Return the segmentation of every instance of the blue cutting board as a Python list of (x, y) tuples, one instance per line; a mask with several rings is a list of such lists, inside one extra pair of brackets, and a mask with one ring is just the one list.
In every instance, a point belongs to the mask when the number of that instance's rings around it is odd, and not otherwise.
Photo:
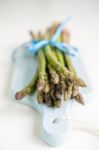
[[(32, 107), (39, 112), (40, 112), (41, 116), (41, 129), (42, 139), (47, 143), (52, 146), (59, 146), (65, 142), (68, 137), (69, 134), (71, 129), (70, 125), (70, 121), (69, 111), (72, 104), (73, 106), (74, 101), (73, 99), (71, 100), (63, 101), (62, 99), (62, 104), (61, 108), (50, 108), (43, 104), (38, 104), (37, 101), (36, 93), (35, 92), (32, 96), (28, 96), (23, 99), (19, 101), (15, 100), (15, 93), (24, 87), (32, 78), (35, 72), (37, 65), (38, 65), (36, 57), (30, 52), (27, 50), (26, 45), (28, 43), (25, 43), (14, 51), (13, 53), (13, 57), (14, 69), (12, 83), (11, 87), (13, 99), (16, 102), (22, 103)], [(85, 68), (85, 64), (82, 61), (82, 60), (79, 53), (76, 57), (73, 57), (71, 56), (72, 61), (77, 71), (78, 75), (79, 76), (86, 82), (87, 86), (87, 88), (83, 88), (79, 91), (83, 94), (85, 101), (86, 102), (90, 100), (91, 100), (91, 95), (93, 91), (92, 87), (90, 82)], [(58, 118), (63, 118), (61, 117), (65, 116), (65, 120), (63, 121)]]

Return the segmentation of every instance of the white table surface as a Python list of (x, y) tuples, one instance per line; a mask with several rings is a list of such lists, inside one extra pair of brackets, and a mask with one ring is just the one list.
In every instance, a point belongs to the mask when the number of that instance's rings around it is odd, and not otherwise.
[[(80, 49), (82, 55), (84, 59), (88, 73), (94, 89), (93, 98), (90, 103), (86, 104), (84, 107), (74, 102), (74, 106), (71, 112), (71, 114), (74, 118), (81, 119), (99, 127), (99, 97), (98, 93), (99, 73), (99, 4), (98, 0), (74, 0), (76, 1), (70, 0), (68, 2), (65, 0), (0, 0), (0, 150), (34, 150), (42, 149), (40, 150), (48, 149), (52, 148), (41, 141), (40, 132), (40, 118), (39, 114), (32, 109), (26, 106), (19, 104), (14, 103), (10, 97), (10, 89), (13, 72), (13, 64), (10, 57), (12, 52), (15, 47), (26, 41), (30, 39), (28, 32), (31, 29), (35, 31), (42, 29), (50, 25), (52, 21), (57, 20), (62, 21), (66, 16), (70, 15), (74, 18), (68, 26), (71, 32), (71, 40), (72, 44), (77, 45)], [(73, 132), (71, 136), (62, 147), (51, 149), (58, 149), (62, 150), (66, 149), (71, 150), (84, 150), (99, 150), (99, 137), (82, 132)]]

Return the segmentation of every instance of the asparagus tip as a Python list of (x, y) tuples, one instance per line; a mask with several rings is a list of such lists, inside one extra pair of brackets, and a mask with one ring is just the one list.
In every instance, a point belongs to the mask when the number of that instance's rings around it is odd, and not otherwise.
[(68, 94), (67, 90), (64, 90), (64, 100), (65, 102), (68, 98)]
[(37, 94), (37, 99), (39, 104), (42, 104), (43, 102), (44, 96), (42, 91), (39, 91)]
[(45, 99), (45, 103), (46, 103), (48, 107), (52, 107), (53, 106), (53, 102), (51, 97), (50, 94), (51, 93), (45, 93), (44, 98)]
[(55, 93), (54, 91), (55, 98), (60, 99), (62, 94), (62, 88), (58, 83), (55, 87)]
[(75, 95), (75, 100), (81, 104), (84, 105), (84, 100), (81, 94), (79, 93), (76, 97)]
[(79, 78), (77, 79), (78, 81), (77, 80), (78, 84), (77, 82), (78, 86), (83, 87), (87, 87), (86, 83), (81, 79)]
[(15, 98), (16, 100), (20, 100), (26, 96), (27, 94), (24, 92), (20, 92), (22, 91), (18, 92), (15, 94)]
[(55, 101), (54, 99), (54, 105), (58, 108), (62, 107), (61, 106), (61, 100), (60, 99), (56, 99)]
[(41, 80), (43, 81), (39, 81), (37, 85), (38, 91), (40, 91), (44, 89), (45, 85), (45, 81)]

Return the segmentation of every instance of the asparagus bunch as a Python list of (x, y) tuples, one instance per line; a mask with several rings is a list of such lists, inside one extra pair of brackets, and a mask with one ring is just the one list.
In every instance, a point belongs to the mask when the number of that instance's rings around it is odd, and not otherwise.
[[(37, 93), (37, 100), (39, 104), (45, 103), (48, 107), (56, 106), (58, 108), (61, 106), (62, 102), (62, 96), (64, 93), (64, 100), (71, 99), (73, 98), (78, 102), (82, 104), (84, 104), (83, 98), (79, 91), (79, 87), (86, 87), (86, 85), (84, 81), (80, 78), (78, 77), (74, 67), (70, 58), (67, 54), (62, 52), (58, 49), (54, 47), (50, 46), (46, 46), (46, 47), (40, 49), (37, 53), (37, 59), (39, 63), (38, 69), (37, 69), (33, 78), (28, 85), (16, 93), (15, 97), (18, 101), (28, 95), (32, 94), (36, 89)], [(54, 34), (56, 30), (59, 25), (59, 23), (54, 23), (49, 29), (48, 28), (43, 36), (40, 32), (35, 35), (33, 32), (30, 32), (30, 34), (32, 38), (32, 40), (37, 39), (41, 40), (41, 39), (45, 38), (50, 39), (53, 34)], [(69, 43), (70, 35), (68, 31), (66, 30), (64, 30), (61, 34), (59, 38), (58, 37), (58, 42), (64, 42)]]

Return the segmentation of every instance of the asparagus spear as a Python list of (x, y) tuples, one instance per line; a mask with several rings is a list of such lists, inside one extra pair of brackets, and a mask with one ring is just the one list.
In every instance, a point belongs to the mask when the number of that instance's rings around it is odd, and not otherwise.
[[(58, 84), (53, 88), (55, 88), (54, 93), (54, 95), (56, 99), (60, 99), (62, 94), (62, 92), (65, 86), (64, 78), (62, 73), (59, 74), (58, 72), (59, 76), (59, 78), (60, 80)], [(60, 51), (56, 48), (52, 48), (54, 49), (54, 55), (53, 53), (54, 57), (56, 57), (57, 60), (64, 66), (65, 66), (65, 64), (63, 56), (61, 52), (58, 52)], [(50, 36), (53, 34), (55, 33), (53, 32), (55, 32), (58, 25), (59, 24), (55, 24), (51, 26), (53, 27), (50, 28), (50, 33), (51, 31)]]
[(51, 82), (55, 84), (58, 84), (59, 82), (59, 76), (53, 67), (49, 64), (48, 63), (48, 67), (51, 78)]
[[(65, 64), (62, 52), (58, 49), (54, 47), (54, 49), (53, 47), (56, 57), (57, 55), (57, 60), (61, 63), (64, 68)], [(54, 22), (51, 27), (50, 30), (50, 37), (54, 34), (59, 25), (59, 23), (58, 22)], [(61, 42), (61, 37), (59, 37), (58, 40), (58, 42)]]
[[(63, 54), (59, 49), (56, 49), (56, 54), (59, 62), (60, 62), (63, 67), (65, 67), (65, 63), (64, 59)], [(61, 35), (58, 39), (58, 42), (61, 42)]]
[(35, 76), (34, 74), (33, 78), (28, 85), (21, 90), (15, 94), (15, 98), (18, 100), (19, 100), (32, 93), (35, 91), (37, 82), (38, 80), (38, 69), (35, 73)]
[[(65, 64), (64, 59), (62, 54), (58, 49), (54, 47), (53, 50), (54, 50), (54, 54), (52, 55), (57, 56), (57, 60), (63, 65), (64, 68)], [(60, 80), (59, 84), (61, 85), (62, 89), (65, 89), (66, 85), (64, 79), (65, 81), (65, 78), (63, 74), (62, 73), (58, 73), (59, 75)], [(50, 36), (52, 36), (56, 30), (59, 25), (60, 24), (55, 22), (50, 29)], [(61, 40), (60, 38), (59, 40)]]
[[(51, 88), (50, 93), (53, 100), (53, 104), (58, 108), (61, 106), (61, 102), (62, 88), (62, 82), (59, 82), (61, 81), (60, 78), (60, 74), (56, 74), (58, 75), (58, 78), (59, 80), (57, 84), (56, 85), (54, 81), (51, 85)], [(50, 39), (52, 35), (53, 35), (55, 31), (55, 26), (53, 25), (48, 32), (49, 36)], [(52, 51), (54, 57), (58, 60), (58, 58), (56, 54), (56, 49), (53, 47), (51, 47), (51, 51)], [(55, 68), (53, 68), (54, 70), (55, 72)], [(54, 80), (55, 82), (55, 79)]]
[[(82, 104), (84, 104), (83, 98), (81, 94), (80, 95), (78, 87), (74, 84), (72, 90), (72, 97), (74, 97), (76, 101), (77, 101)], [(69, 56), (67, 54), (63, 54), (65, 55), (66, 64), (69, 70), (75, 75), (76, 75), (76, 71)], [(68, 35), (65, 29), (63, 33), (62, 32), (62, 37), (64, 42), (69, 42), (69, 39), (68, 41), (69, 37), (69, 33)]]
[(67, 61), (65, 61), (68, 68), (72, 73), (76, 75), (76, 71), (72, 63), (70, 56), (65, 53), (65, 55), (64, 53), (65, 59)]
[(63, 67), (65, 66), (63, 55), (61, 51), (57, 49), (56, 52), (57, 57), (59, 62), (60, 62)]
[[(72, 64), (70, 57), (66, 54), (64, 54), (65, 56), (65, 61), (67, 66), (70, 71), (76, 75), (76, 72), (73, 65)], [(62, 33), (62, 39), (65, 43), (69, 43), (69, 32), (66, 31), (68, 30), (64, 30)], [(77, 96), (79, 91), (77, 86), (73, 85), (72, 90), (72, 97), (76, 96), (76, 94)]]
[[(67, 56), (66, 52), (64, 55), (66, 64), (69, 70), (75, 75), (76, 75), (76, 72), (71, 60), (69, 56), (68, 54)], [(72, 96), (75, 97), (78, 93), (79, 92), (78, 88), (74, 83), (72, 90)]]
[[(58, 27), (58, 23), (56, 22), (54, 22), (51, 27), (47, 30), (48, 38), (49, 39), (52, 37), (55, 32), (57, 27)], [(54, 56), (55, 57), (57, 58), (58, 61), (58, 58), (56, 52), (56, 48), (51, 46), (50, 45), (51, 49), (52, 52)]]
[[(43, 49), (40, 49), (37, 54), (37, 55), (39, 62), (39, 78), (38, 82), (37, 87), (39, 91), (44, 91), (45, 93), (49, 92), (50, 86), (49, 87), (48, 76), (46, 70), (46, 59), (44, 54)], [(32, 33), (34, 32), (30, 32), (30, 34), (32, 38), (33, 39), (38, 38), (36, 39), (41, 39), (41, 37), (40, 32), (37, 36), (37, 37)]]
[[(60, 79), (62, 86), (64, 90), (64, 100), (66, 100), (70, 98), (72, 93), (72, 85), (70, 82), (67, 87), (67, 82), (66, 84), (67, 80), (66, 78), (64, 81), (64, 76), (63, 78), (62, 74), (60, 74)], [(58, 59), (63, 66), (64, 67), (66, 67), (65, 64), (63, 53), (59, 50), (57, 49), (56, 51)], [(61, 35), (58, 39), (58, 42), (62, 42), (62, 37)]]
[[(57, 49), (55, 49), (58, 60), (61, 64), (64, 68), (65, 67), (65, 63), (64, 59), (63, 54), (60, 50), (56, 48)], [(62, 87), (65, 93), (66, 93), (66, 89), (65, 91), (66, 87), (65, 78), (63, 74), (61, 73), (59, 73), (60, 79), (60, 84)], [(58, 42), (62, 42), (61, 35), (58, 39)], [(59, 25), (59, 23), (56, 24), (56, 30)], [(65, 97), (66, 99), (66, 94)]]
[(38, 56), (37, 54), (39, 62), (39, 78), (37, 86), (38, 90), (40, 91), (44, 90), (44, 88), (46, 84), (46, 60), (42, 49), (41, 48), (38, 52)]

